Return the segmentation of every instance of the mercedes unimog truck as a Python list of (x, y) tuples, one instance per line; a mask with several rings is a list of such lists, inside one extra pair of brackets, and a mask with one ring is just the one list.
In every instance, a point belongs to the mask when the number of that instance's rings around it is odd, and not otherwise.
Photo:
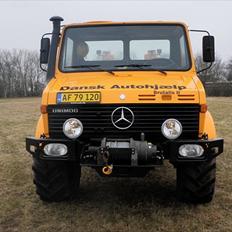
[[(81, 174), (81, 168), (86, 166), (95, 169), (102, 177), (144, 177), (147, 173), (158, 165), (162, 165), (164, 160), (168, 160), (176, 170), (176, 197), (182, 201), (194, 203), (201, 203), (210, 202), (214, 196), (215, 182), (216, 158), (223, 150), (223, 139), (217, 138), (213, 119), (207, 107), (205, 90), (197, 74), (202, 70), (196, 70), (193, 53), (191, 47), (188, 27), (184, 23), (159, 21), (125, 22), (96, 21), (65, 25), (61, 25), (62, 17), (55, 16), (50, 19), (53, 24), (53, 32), (42, 35), (40, 57), (41, 68), (47, 72), (47, 85), (43, 92), (41, 106), (41, 115), (38, 121), (35, 137), (26, 137), (26, 148), (33, 158), (34, 181), (37, 193), (43, 201), (61, 201), (75, 198), (78, 194), (78, 190)], [(214, 60), (214, 38), (207, 31), (197, 30), (191, 30), (195, 32), (207, 33), (202, 38), (202, 49), (205, 66), (203, 70), (210, 67)]]

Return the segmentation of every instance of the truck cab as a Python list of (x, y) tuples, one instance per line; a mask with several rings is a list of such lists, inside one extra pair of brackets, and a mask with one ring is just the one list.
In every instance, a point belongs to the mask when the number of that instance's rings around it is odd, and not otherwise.
[[(86, 166), (93, 168), (103, 177), (143, 177), (157, 165), (162, 165), (166, 158), (176, 169), (177, 185), (177, 197), (183, 201), (199, 203), (204, 203), (212, 200), (215, 186), (215, 173), (216, 157), (223, 152), (223, 139), (217, 138), (213, 119), (207, 108), (206, 95), (202, 84), (197, 74), (200, 70), (196, 70), (193, 53), (191, 47), (188, 27), (184, 23), (178, 22), (150, 21), (142, 22), (120, 22), (98, 21), (66, 25), (61, 26), (62, 17), (52, 17), (53, 31), (50, 35), (46, 33), (41, 40), (41, 51), (40, 56), (41, 68), (47, 72), (48, 83), (43, 93), (41, 105), (41, 115), (37, 125), (35, 137), (26, 137), (26, 149), (32, 154), (33, 160), (34, 182), (38, 193), (41, 199), (47, 201), (61, 201), (77, 196), (81, 173), (81, 168)], [(203, 60), (209, 64), (214, 61), (214, 37), (209, 35), (203, 37)]]

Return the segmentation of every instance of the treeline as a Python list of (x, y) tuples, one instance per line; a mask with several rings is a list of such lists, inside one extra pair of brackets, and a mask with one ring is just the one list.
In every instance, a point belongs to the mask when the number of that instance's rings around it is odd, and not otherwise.
[(37, 96), (41, 95), (41, 93), (44, 87), (45, 77), (45, 73), (40, 70), (39, 63), (39, 56), (38, 52), (34, 51), (24, 50), (0, 50), (0, 97), (4, 98), (11, 97), (18, 97)]
[[(210, 82), (216, 83), (217, 82), (232, 82), (232, 58), (227, 61), (223, 61), (221, 58), (217, 57), (211, 68), (199, 73), (200, 78), (203, 83)], [(198, 55), (195, 60), (197, 70), (199, 70), (203, 69), (209, 65), (210, 64), (207, 64), (202, 61), (202, 57)]]
[[(46, 73), (41, 70), (39, 66), (39, 53), (35, 51), (23, 50), (0, 50), (0, 98), (15, 97), (40, 96), (44, 87), (45, 83), (45, 77)], [(226, 62), (221, 59), (217, 57), (215, 62), (210, 69), (209, 69), (198, 74), (205, 85), (207, 94), (211, 96), (232, 96), (232, 58)], [(204, 69), (208, 64), (203, 63), (201, 56), (196, 56), (196, 64), (197, 70)]]
[[(206, 92), (207, 96), (232, 96), (232, 58), (227, 61), (224, 61), (218, 57), (217, 57), (211, 68), (204, 71), (198, 74), (200, 78), (204, 85)], [(195, 61), (197, 70), (199, 70), (204, 69), (208, 65), (210, 64), (205, 64), (202, 60), (201, 56), (197, 56)]]

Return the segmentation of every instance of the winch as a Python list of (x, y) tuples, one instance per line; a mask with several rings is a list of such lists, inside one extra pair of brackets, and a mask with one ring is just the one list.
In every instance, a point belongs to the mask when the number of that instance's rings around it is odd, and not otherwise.
[(141, 136), (141, 140), (137, 141), (131, 138), (129, 139), (110, 139), (106, 138), (102, 139), (100, 147), (89, 147), (83, 154), (81, 158), (81, 163), (84, 165), (89, 165), (89, 164), (97, 166), (103, 166), (102, 171), (105, 175), (109, 175), (113, 171), (113, 167), (143, 167), (145, 166), (150, 167), (158, 164), (162, 164), (163, 158), (162, 154), (157, 150), (157, 146), (144, 140), (144, 135), (142, 132)]

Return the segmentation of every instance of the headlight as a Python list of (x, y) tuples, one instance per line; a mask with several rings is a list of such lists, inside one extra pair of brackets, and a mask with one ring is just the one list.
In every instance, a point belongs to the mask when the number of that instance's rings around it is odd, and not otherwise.
[(188, 158), (188, 157), (190, 158), (199, 157), (203, 155), (204, 151), (203, 147), (197, 144), (184, 144), (179, 147), (179, 154), (184, 157)]
[(171, 139), (175, 139), (177, 138), (181, 135), (182, 131), (182, 126), (180, 122), (178, 120), (174, 119), (167, 119), (162, 125), (161, 129), (162, 133), (166, 138)]
[(44, 153), (49, 156), (62, 156), (66, 155), (68, 150), (66, 145), (65, 144), (57, 143), (49, 143), (44, 146)]
[(67, 120), (66, 120), (63, 125), (63, 131), (66, 136), (71, 139), (75, 139), (77, 138), (82, 134), (83, 130), (83, 126), (80, 120), (79, 120), (75, 118), (71, 118)]

